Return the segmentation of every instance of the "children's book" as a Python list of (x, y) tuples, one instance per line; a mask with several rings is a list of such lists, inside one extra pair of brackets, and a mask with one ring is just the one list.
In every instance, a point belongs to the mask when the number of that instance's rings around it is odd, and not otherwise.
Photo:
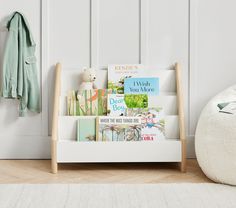
[(124, 97), (125, 103), (128, 109), (129, 108), (147, 108), (148, 106), (148, 95), (146, 94), (125, 94)]
[(67, 99), (67, 115), (74, 116), (76, 115), (76, 92), (73, 90), (72, 90), (68, 92)]
[(97, 141), (140, 141), (141, 139), (141, 118), (137, 117), (113, 117), (105, 116), (107, 117), (101, 116), (103, 117), (97, 117), (97, 125), (96, 127), (97, 131), (96, 135), (97, 137)]
[(137, 77), (141, 77), (144, 76), (145, 70), (143, 65), (139, 64), (130, 65), (126, 64), (128, 65), (109, 65), (108, 68), (108, 89), (112, 89), (117, 91), (118, 94), (124, 94), (124, 82), (125, 78)]
[(96, 141), (96, 118), (81, 118), (77, 120), (77, 141)]
[(127, 106), (126, 106), (124, 98), (124, 94), (109, 94), (108, 96), (107, 107), (108, 107), (107, 111), (107, 115), (110, 116), (124, 116)]
[(78, 91), (69, 91), (67, 97), (67, 115), (74, 116), (78, 116), (99, 115), (107, 115), (107, 95), (112, 93), (113, 91), (112, 90), (104, 89), (95, 89), (93, 90), (83, 90), (83, 91), (79, 93)]
[(141, 118), (142, 128), (141, 132), (141, 136), (142, 140), (146, 141), (161, 140), (165, 139), (165, 120), (163, 111), (164, 110), (160, 107), (156, 108), (149, 108), (141, 109), (143, 108), (130, 109), (126, 109), (126, 116), (136, 116), (140, 118)]
[(159, 95), (159, 78), (155, 77), (157, 78), (126, 78), (124, 81), (124, 93), (127, 94), (140, 94), (155, 95)]

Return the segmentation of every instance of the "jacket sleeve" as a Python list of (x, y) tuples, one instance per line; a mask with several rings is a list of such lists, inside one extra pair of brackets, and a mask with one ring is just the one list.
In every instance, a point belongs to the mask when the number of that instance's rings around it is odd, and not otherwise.
[(11, 24), (9, 28), (8, 38), (6, 43), (3, 61), (3, 76), (2, 85), (3, 83), (2, 89), (2, 93), (3, 97), (8, 98), (17, 98), (17, 81), (18, 61), (18, 32), (17, 28), (18, 20), (17, 18), (13, 18), (11, 22)]

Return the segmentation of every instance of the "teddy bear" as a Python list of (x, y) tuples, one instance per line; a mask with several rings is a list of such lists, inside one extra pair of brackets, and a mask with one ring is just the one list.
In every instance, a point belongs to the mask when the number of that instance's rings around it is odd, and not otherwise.
[(94, 82), (95, 82), (96, 78), (96, 70), (92, 68), (84, 68), (84, 70), (82, 74), (82, 82), (79, 87), (79, 92), (82, 92), (83, 90), (87, 90), (96, 89), (97, 88)]

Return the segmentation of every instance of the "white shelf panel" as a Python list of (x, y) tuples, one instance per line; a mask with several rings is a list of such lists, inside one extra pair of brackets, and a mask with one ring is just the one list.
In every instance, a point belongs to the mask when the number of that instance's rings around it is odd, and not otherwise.
[[(147, 77), (159, 77), (160, 85), (160, 92), (176, 92), (175, 70), (167, 69), (160, 69), (158, 70), (150, 68), (148, 72)], [(61, 93), (62, 95), (66, 94), (68, 90), (74, 89), (78, 89), (80, 83), (81, 77), (80, 79), (80, 74), (82, 71), (82, 69), (65, 69), (63, 70), (62, 71), (62, 89)], [(97, 74), (97, 79), (96, 84), (98, 88), (106, 88), (107, 86), (107, 69), (98, 69)]]
[[(80, 118), (94, 118), (97, 116), (60, 116), (59, 119), (59, 139), (75, 141), (76, 139), (76, 133), (77, 125), (76, 121)], [(166, 138), (171, 139), (175, 139), (179, 138), (179, 127), (178, 116), (176, 115), (174, 116), (166, 116), (165, 121), (166, 119), (166, 125), (165, 130)]]
[(79, 162), (83, 163), (104, 162), (181, 162), (181, 142), (178, 140), (165, 140), (163, 141), (158, 141), (150, 142), (152, 141), (134, 142), (87, 142), (65, 141), (58, 141), (57, 146), (57, 162), (62, 163)]

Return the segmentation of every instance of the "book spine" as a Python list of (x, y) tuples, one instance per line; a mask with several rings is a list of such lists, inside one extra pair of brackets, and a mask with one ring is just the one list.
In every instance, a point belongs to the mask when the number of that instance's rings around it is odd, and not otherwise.
[(70, 108), (71, 102), (70, 104), (71, 98), (69, 93), (68, 91), (67, 98), (67, 114), (69, 117), (70, 113)]
[(78, 118), (77, 123), (77, 141), (80, 141), (80, 134), (79, 130), (80, 120)]
[(84, 93), (85, 107), (85, 115), (88, 115), (88, 109), (87, 96), (87, 92), (89, 91), (85, 90)]
[(74, 110), (73, 111), (73, 115), (76, 116), (76, 94), (74, 90), (73, 92), (73, 104)]
[(99, 117), (96, 117), (96, 141), (99, 141)]
[(73, 116), (74, 112), (73, 113), (74, 107), (73, 103), (74, 105), (73, 100), (73, 91), (71, 91), (70, 94), (70, 114), (68, 115)]
[(90, 97), (89, 101), (90, 105), (90, 115), (93, 115), (93, 110), (92, 107), (93, 109), (92, 105), (92, 101), (93, 103), (92, 98), (92, 90), (90, 90)]
[(102, 96), (102, 91), (100, 88), (98, 91), (98, 115), (103, 115), (103, 106), (102, 101), (103, 103)]

